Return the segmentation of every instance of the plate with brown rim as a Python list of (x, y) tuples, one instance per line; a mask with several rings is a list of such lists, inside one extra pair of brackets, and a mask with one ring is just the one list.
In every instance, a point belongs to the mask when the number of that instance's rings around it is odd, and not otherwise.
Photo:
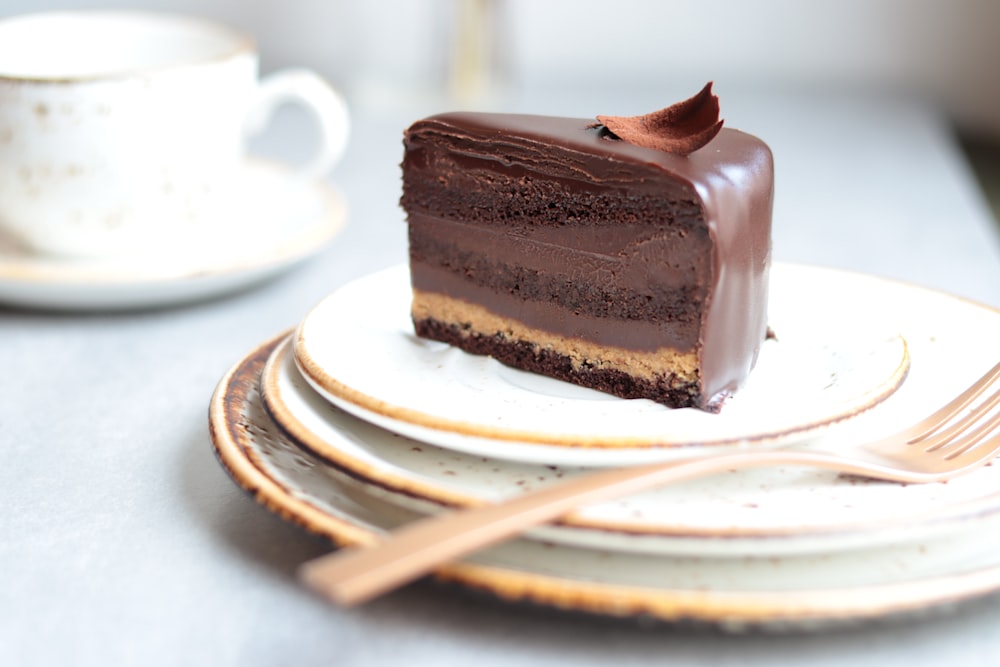
[[(807, 556), (714, 558), (657, 556), (579, 548), (524, 539), (513, 540), (437, 570), (434, 577), (509, 602), (526, 602), (564, 610), (619, 617), (651, 617), (670, 622), (703, 622), (736, 632), (758, 627), (772, 631), (800, 631), (944, 609), (1000, 590), (1000, 544), (997, 531), (981, 524), (942, 540), (890, 545), (874, 549)], [(343, 484), (327, 464), (297, 447), (266, 414), (258, 392), (260, 372), (279, 341), (274, 340), (252, 351), (222, 378), (210, 403), (210, 432), (217, 458), (235, 482), (263, 505), (283, 518), (343, 545), (371, 544), (386, 532), (414, 519), (414, 513), (356, 492)]]
[(404, 436), (467, 453), (542, 464), (612, 466), (679, 458), (736, 448), (775, 446), (813, 434), (874, 407), (894, 393), (907, 376), (910, 360), (907, 343), (892, 320), (884, 317), (894, 304), (883, 303), (874, 278), (805, 266), (778, 264), (772, 267), (769, 319), (778, 336), (763, 343), (757, 364), (746, 384), (715, 414), (695, 409), (671, 409), (648, 400), (627, 400), (502, 365), (491, 358), (472, 355), (442, 343), (416, 337), (409, 319), (410, 286), (405, 265), (363, 277), (333, 292), (307, 314), (295, 333), (294, 350), (297, 365), (314, 389), (343, 410)]

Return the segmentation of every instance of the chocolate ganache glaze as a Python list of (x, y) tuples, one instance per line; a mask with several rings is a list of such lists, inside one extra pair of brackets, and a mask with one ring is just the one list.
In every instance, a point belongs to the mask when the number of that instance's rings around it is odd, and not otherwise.
[[(766, 311), (773, 173), (772, 156), (767, 146), (753, 136), (724, 128), (702, 148), (686, 156), (624, 142), (593, 120), (505, 114), (449, 113), (416, 122), (405, 134), (402, 204), (408, 215), (413, 290), (477, 305), (498, 316), (558, 336), (641, 353), (683, 353), (697, 357), (699, 385), (691, 404), (713, 410), (746, 379), (767, 333)], [(442, 334), (440, 324), (417, 323), (418, 332), (458, 344), (461, 332)], [(623, 396), (631, 392), (608, 389)]]

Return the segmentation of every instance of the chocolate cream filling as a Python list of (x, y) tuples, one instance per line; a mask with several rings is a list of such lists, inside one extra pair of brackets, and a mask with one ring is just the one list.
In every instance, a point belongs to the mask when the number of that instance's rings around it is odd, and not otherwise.
[[(414, 215), (411, 221), (411, 275), (414, 288), (481, 304), (502, 316), (512, 318), (532, 328), (565, 336), (589, 339), (601, 344), (650, 351), (667, 347), (688, 351), (698, 345), (701, 309), (706, 295), (697, 278), (699, 267), (678, 257), (678, 244), (659, 238), (647, 239), (614, 256), (601, 255), (500, 232), (471, 228), (467, 225)], [(652, 264), (662, 268), (654, 273), (645, 269)]]

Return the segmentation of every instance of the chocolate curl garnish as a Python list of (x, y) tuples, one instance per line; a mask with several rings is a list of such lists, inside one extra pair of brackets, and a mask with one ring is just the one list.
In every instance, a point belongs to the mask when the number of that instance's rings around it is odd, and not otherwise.
[(712, 94), (712, 82), (709, 82), (697, 95), (661, 110), (646, 115), (630, 117), (598, 116), (598, 120), (616, 137), (631, 144), (681, 155), (688, 155), (709, 143), (723, 127), (723, 120), (719, 119), (720, 110), (718, 97)]

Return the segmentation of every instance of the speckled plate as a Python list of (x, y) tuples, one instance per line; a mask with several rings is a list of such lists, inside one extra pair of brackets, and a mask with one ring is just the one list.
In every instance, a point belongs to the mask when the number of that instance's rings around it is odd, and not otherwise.
[(716, 415), (694, 409), (672, 410), (648, 400), (628, 400), (503, 366), (491, 358), (471, 355), (442, 343), (416, 338), (408, 315), (411, 294), (406, 266), (367, 276), (333, 293), (307, 315), (296, 333), (294, 345), (297, 364), (314, 388), (342, 409), (396, 433), (466, 453), (544, 464), (608, 466), (654, 461), (751, 446), (771, 446), (812, 433), (871, 408), (893, 393), (904, 379), (909, 365), (906, 343), (892, 326), (859, 320), (853, 304), (866, 298), (866, 284), (841, 280), (841, 275), (808, 267), (777, 265), (772, 270), (769, 320), (778, 340), (766, 340), (750, 380)]
[(94, 259), (72, 259), (34, 254), (15, 246), (0, 233), (0, 303), (56, 310), (116, 310), (164, 306), (210, 298), (251, 286), (290, 268), (317, 252), (340, 232), (346, 221), (346, 204), (341, 194), (327, 183), (295, 177), (288, 167), (255, 159), (247, 163), (238, 201), (233, 201), (225, 219), (201, 229), (197, 238), (185, 240), (176, 250), (160, 248), (154, 256), (134, 256)]
[[(1000, 531), (980, 523), (945, 539), (817, 556), (714, 558), (655, 556), (584, 549), (520, 539), (486, 550), (467, 560), (440, 568), (435, 577), (509, 601), (518, 601), (607, 616), (644, 616), (670, 621), (697, 621), (736, 631), (759, 627), (774, 631), (799, 631), (867, 621), (874, 618), (925, 613), (1000, 590)], [(258, 396), (259, 373), (278, 341), (257, 348), (223, 377), (210, 403), (210, 430), (217, 457), (233, 479), (259, 502), (282, 517), (343, 545), (372, 543), (382, 534), (414, 519), (414, 514), (343, 485), (328, 465), (298, 448), (268, 417)]]
[[(1000, 513), (1000, 466), (989, 466), (948, 484), (900, 485), (842, 476), (830, 471), (805, 468), (743, 470), (664, 487), (583, 508), (556, 525), (539, 528), (527, 533), (530, 538), (598, 549), (692, 556), (785, 556), (793, 554), (822, 553), (938, 538)], [(430, 445), (396, 435), (347, 414), (318, 395), (297, 371), (286, 340), (280, 344), (261, 373), (261, 392), (264, 408), (291, 440), (343, 473), (344, 483), (357, 486), (373, 497), (424, 514), (494, 502), (535, 490), (562, 479), (586, 473), (587, 468), (533, 465), (481, 457)], [(803, 443), (800, 448), (845, 449), (865, 439), (865, 432), (888, 430), (883, 419), (908, 412), (907, 404), (935, 386), (934, 380), (917, 372), (892, 400), (898, 403), (883, 413), (878, 407), (848, 427), (834, 427), (822, 438)]]

